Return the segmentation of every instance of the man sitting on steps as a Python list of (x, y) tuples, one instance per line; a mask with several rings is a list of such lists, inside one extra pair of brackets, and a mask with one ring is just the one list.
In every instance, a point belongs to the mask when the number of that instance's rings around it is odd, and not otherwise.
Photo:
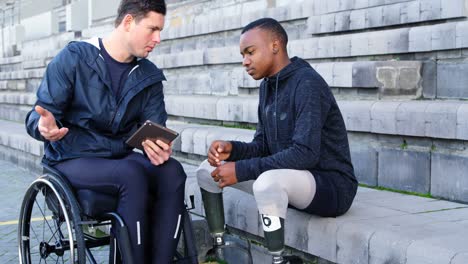
[(343, 215), (350, 208), (357, 189), (357, 181), (354, 175), (345, 125), (336, 101), (327, 84), (315, 70), (305, 61), (296, 57), (290, 59), (286, 49), (288, 37), (284, 29), (275, 19), (263, 18), (248, 24), (242, 31), (240, 39), (240, 50), (246, 70), (256, 81), (261, 79), (257, 129), (253, 141), (249, 143), (233, 141), (213, 141), (208, 151), (208, 160), (203, 162), (197, 171), (197, 177), (201, 192), (209, 228), (215, 242), (215, 247), (224, 245), (224, 214), (222, 196), (222, 188), (254, 179), (253, 192), (262, 220), (266, 246), (273, 257), (273, 263), (297, 263), (297, 257), (283, 256), (284, 246), (284, 223), (288, 206), (312, 214), (328, 217)]

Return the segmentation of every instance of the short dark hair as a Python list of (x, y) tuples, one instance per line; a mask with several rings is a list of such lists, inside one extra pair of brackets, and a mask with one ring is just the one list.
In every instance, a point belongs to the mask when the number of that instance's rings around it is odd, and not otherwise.
[(133, 16), (137, 22), (146, 16), (148, 12), (153, 11), (162, 15), (166, 15), (166, 7), (165, 0), (122, 0), (119, 5), (118, 12), (117, 16), (115, 20), (115, 27), (119, 26), (125, 16), (129, 14)]
[(288, 37), (286, 31), (278, 21), (272, 18), (261, 18), (250, 23), (243, 28), (241, 34), (243, 34), (248, 31), (253, 29), (258, 28), (272, 32), (280, 41), (283, 45), (285, 48), (287, 45), (288, 41)]

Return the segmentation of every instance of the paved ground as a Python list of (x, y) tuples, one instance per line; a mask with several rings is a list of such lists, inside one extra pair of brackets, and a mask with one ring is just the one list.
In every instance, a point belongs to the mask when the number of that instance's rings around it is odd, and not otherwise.
[(0, 209), (0, 263), (18, 263), (17, 231), (17, 221), (22, 200), (23, 195), (28, 186), (33, 180), (35, 176), (28, 172), (17, 167), (13, 164), (4, 161), (0, 161)]
[[(14, 164), (0, 160), (0, 215), (0, 264), (19, 263), (18, 256), (17, 229), (18, 218), (23, 196), (29, 185), (37, 176), (29, 172), (18, 167)], [(97, 253), (98, 262), (103, 263), (107, 263), (107, 248), (102, 248), (98, 254)], [(188, 165), (184, 165), (185, 168), (188, 174), (193, 175), (195, 167)]]

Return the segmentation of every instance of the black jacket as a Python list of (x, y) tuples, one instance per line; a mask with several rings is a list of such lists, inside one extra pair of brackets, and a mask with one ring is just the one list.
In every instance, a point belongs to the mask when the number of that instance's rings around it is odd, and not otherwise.
[(40, 116), (33, 110), (26, 116), (26, 130), (33, 137), (44, 142), (45, 156), (44, 162), (53, 164), (63, 160), (80, 157), (117, 157), (130, 153), (133, 149), (125, 144), (125, 140), (135, 131), (140, 124), (149, 119), (164, 126), (167, 118), (164, 101), (162, 81), (166, 79), (161, 70), (148, 60), (141, 59), (130, 73), (117, 101), (110, 86), (110, 78), (98, 44), (98, 39), (94, 38), (86, 42), (73, 42), (67, 45), (49, 64), (42, 82), (37, 91), (37, 104), (53, 113), (59, 126), (69, 127), (69, 131), (60, 141), (52, 142), (46, 141), (40, 134), (37, 127)]
[(257, 129), (253, 141), (249, 143), (233, 141), (233, 149), (229, 160), (236, 161), (236, 174), (239, 181), (255, 179), (263, 172), (275, 169), (285, 169), (308, 170), (313, 174), (331, 178), (343, 199), (352, 201), (357, 188), (357, 183), (351, 161), (346, 129), (342, 116), (335, 99), (328, 86), (319, 74), (305, 61), (296, 57), (291, 59), (291, 63), (274, 76), (263, 80), (260, 86), (260, 94)]

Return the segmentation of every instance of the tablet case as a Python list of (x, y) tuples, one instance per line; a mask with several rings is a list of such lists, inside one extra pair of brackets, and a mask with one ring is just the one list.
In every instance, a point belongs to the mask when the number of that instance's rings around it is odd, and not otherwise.
[(152, 141), (160, 140), (168, 144), (174, 140), (179, 135), (177, 132), (162, 126), (149, 120), (148, 120), (125, 142), (131, 146), (143, 150), (142, 142), (147, 139), (154, 140)]

